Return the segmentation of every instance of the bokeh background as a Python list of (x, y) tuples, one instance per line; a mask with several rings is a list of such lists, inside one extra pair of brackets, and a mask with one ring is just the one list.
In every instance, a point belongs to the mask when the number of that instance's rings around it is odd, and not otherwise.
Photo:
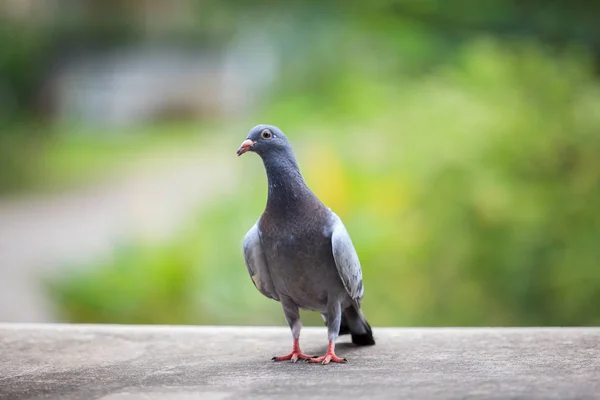
[[(301, 1), (2, 0), (0, 8), (0, 321), (55, 321), (150, 324), (285, 324), (278, 304), (259, 295), (246, 272), (241, 251), (242, 238), (264, 209), (267, 181), (258, 156), (235, 157), (235, 151), (251, 127), (259, 123), (277, 124), (291, 139), (307, 181), (316, 194), (344, 220), (362, 260), (366, 291), (364, 309), (373, 326), (511, 325), (598, 325), (600, 316), (600, 4), (586, 1), (446, 0)], [(305, 314), (305, 324), (322, 324), (318, 316)]]

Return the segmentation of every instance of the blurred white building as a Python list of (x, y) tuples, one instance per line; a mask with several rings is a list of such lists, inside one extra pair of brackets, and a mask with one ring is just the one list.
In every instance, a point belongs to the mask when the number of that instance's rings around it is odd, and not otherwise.
[(162, 118), (182, 118), (205, 119), (236, 116), (253, 110), (273, 82), (277, 68), (276, 58), (266, 42), (242, 40), (219, 52), (196, 52), (156, 47), (123, 49), (69, 60), (54, 74), (50, 83), (53, 108), (59, 119), (112, 125), (146, 122)]
[[(0, 7), (1, 12), (24, 26), (67, 25), (74, 21), (84, 28), (90, 21), (102, 21), (110, 29), (113, 16), (126, 24), (139, 34), (133, 44), (108, 46), (102, 50), (86, 48), (86, 42), (68, 36), (79, 45), (75, 51), (59, 42), (60, 58), (49, 65), (41, 95), (45, 109), (60, 120), (75, 120), (79, 122), (110, 125), (146, 122), (166, 117), (203, 119), (217, 117), (229, 117), (252, 111), (274, 80), (278, 67), (274, 50), (264, 32), (253, 29), (251, 22), (245, 25), (239, 21), (226, 29), (227, 34), (216, 37), (211, 36), (220, 24), (210, 20), (210, 13), (203, 15), (198, 4), (188, 0), (175, 1), (141, 0), (115, 0), (108, 2), (101, 0), (6, 0)], [(171, 36), (184, 37), (186, 33), (204, 31), (204, 43), (199, 43), (196, 48), (188, 43), (184, 46), (164, 44), (163, 38)], [(120, 18), (119, 10), (124, 10), (126, 17)], [(176, 38), (170, 42), (178, 43)]]

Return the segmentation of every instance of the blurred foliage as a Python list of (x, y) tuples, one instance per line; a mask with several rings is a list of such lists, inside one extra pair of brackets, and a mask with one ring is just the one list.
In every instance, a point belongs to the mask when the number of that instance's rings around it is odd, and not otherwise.
[[(429, 0), (412, 1), (380, 0), (368, 2), (331, 0), (317, 1), (292, 1), (276, 4), (271, 1), (257, 0), (245, 3), (231, 0), (217, 1), (182, 1), (175, 5), (145, 2), (82, 0), (75, 6), (70, 0), (45, 0), (31, 18), (10, 18), (9, 13), (0, 17), (0, 120), (12, 120), (44, 114), (44, 109), (52, 106), (44, 100), (48, 74), (70, 57), (93, 53), (99, 50), (151, 43), (167, 43), (171, 46), (192, 46), (196, 48), (221, 48), (238, 34), (262, 33), (278, 44), (284, 62), (291, 66), (306, 53), (303, 49), (319, 46), (337, 50), (328, 52), (336, 55), (339, 46), (351, 46), (357, 41), (371, 40), (373, 46), (386, 48), (385, 59), (379, 58), (379, 62), (390, 64), (401, 54), (405, 64), (419, 65), (451, 56), (458, 47), (477, 36), (486, 35), (502, 39), (531, 40), (551, 49), (563, 49), (576, 43), (592, 55), (596, 66), (600, 65), (600, 4), (586, 1), (544, 1), (490, 0), (485, 2)], [(352, 36), (340, 41), (337, 35), (343, 31)]]
[[(426, 73), (456, 59), (457, 49), (475, 38), (485, 35), (505, 41), (531, 40), (539, 46), (559, 53), (575, 45), (588, 54), (595, 71), (600, 63), (600, 7), (597, 3), (580, 1), (563, 2), (495, 0), (485, 2), (428, 0), (422, 1), (379, 0), (367, 2), (331, 0), (317, 1), (291, 1), (278, 4), (268, 1), (181, 1), (175, 5), (166, 3), (92, 0), (44, 0), (30, 17), (16, 17), (3, 10), (9, 6), (0, 4), (0, 193), (37, 188), (38, 159), (44, 157), (47, 142), (62, 143), (62, 139), (54, 137), (59, 129), (46, 129), (51, 122), (53, 109), (51, 76), (71, 59), (95, 54), (104, 50), (150, 44), (208, 49), (222, 49), (236, 36), (266, 35), (276, 50), (284, 71), (274, 93), (258, 100), (294, 109), (309, 104), (316, 109), (327, 108), (332, 96), (345, 96), (350, 90), (345, 86), (362, 85), (362, 75), (387, 74), (395, 85), (399, 77)], [(376, 104), (368, 95), (364, 102), (353, 94), (339, 111), (349, 115), (368, 111), (369, 104)], [(291, 117), (299, 120), (306, 117), (298, 112)], [(331, 87), (332, 80), (342, 87)], [(291, 98), (280, 101), (288, 93)]]
[[(600, 158), (600, 86), (593, 76), (593, 61), (577, 48), (554, 53), (542, 50), (535, 44), (479, 40), (461, 48), (451, 63), (441, 63), (418, 75), (401, 75), (394, 68), (371, 70), (378, 60), (359, 56), (337, 64), (339, 68), (318, 81), (318, 89), (285, 86), (261, 120), (278, 124), (289, 136), (299, 157), (302, 170), (313, 191), (345, 221), (362, 261), (366, 290), (364, 309), (372, 325), (599, 325), (600, 275), (597, 271), (600, 230)], [(250, 282), (241, 253), (241, 239), (264, 209), (266, 181), (258, 156), (231, 160), (244, 165), (245, 178), (235, 195), (222, 199), (203, 211), (174, 240), (158, 247), (135, 243), (99, 265), (86, 266), (52, 281), (50, 287), (66, 320), (100, 322), (253, 324), (284, 323), (278, 304), (261, 296)], [(243, 137), (243, 133), (232, 141), (233, 149)], [(322, 323), (314, 315), (306, 323)]]
[(114, 323), (143, 323), (151, 321), (160, 321), (164, 323), (177, 323), (201, 316), (193, 314), (189, 295), (191, 291), (195, 269), (194, 259), (177, 245), (162, 249), (156, 249), (150, 246), (137, 246), (119, 249), (113, 258), (104, 264), (99, 265), (92, 278), (88, 272), (74, 272), (71, 279), (77, 283), (67, 282), (52, 282), (48, 285), (64, 309), (68, 310), (68, 319), (83, 322)]

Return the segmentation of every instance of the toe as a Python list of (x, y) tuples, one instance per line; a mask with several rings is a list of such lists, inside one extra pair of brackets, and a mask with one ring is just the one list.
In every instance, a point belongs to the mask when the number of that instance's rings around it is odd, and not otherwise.
[(349, 361), (345, 358), (341, 358), (337, 356), (334, 354), (327, 354), (324, 356), (308, 359), (305, 361), (312, 363), (321, 363), (322, 365), (326, 365), (332, 362), (335, 363), (346, 363)]
[(297, 356), (298, 359), (304, 360), (309, 359), (317, 357), (315, 356), (307, 355), (303, 353), (299, 353)]
[(286, 361), (292, 359), (292, 354), (287, 354), (289, 355), (279, 356), (274, 357), (270, 360), (275, 361)]
[(340, 358), (336, 356), (333, 356), (332, 359), (333, 362), (340, 363), (346, 363), (349, 361), (345, 358)]

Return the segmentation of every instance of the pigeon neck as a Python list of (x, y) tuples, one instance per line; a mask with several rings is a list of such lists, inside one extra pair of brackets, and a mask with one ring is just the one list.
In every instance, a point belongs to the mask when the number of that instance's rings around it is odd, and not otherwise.
[(263, 159), (268, 179), (268, 195), (267, 208), (284, 206), (302, 200), (306, 194), (310, 192), (300, 172), (298, 165), (294, 156), (289, 154), (285, 154)]

